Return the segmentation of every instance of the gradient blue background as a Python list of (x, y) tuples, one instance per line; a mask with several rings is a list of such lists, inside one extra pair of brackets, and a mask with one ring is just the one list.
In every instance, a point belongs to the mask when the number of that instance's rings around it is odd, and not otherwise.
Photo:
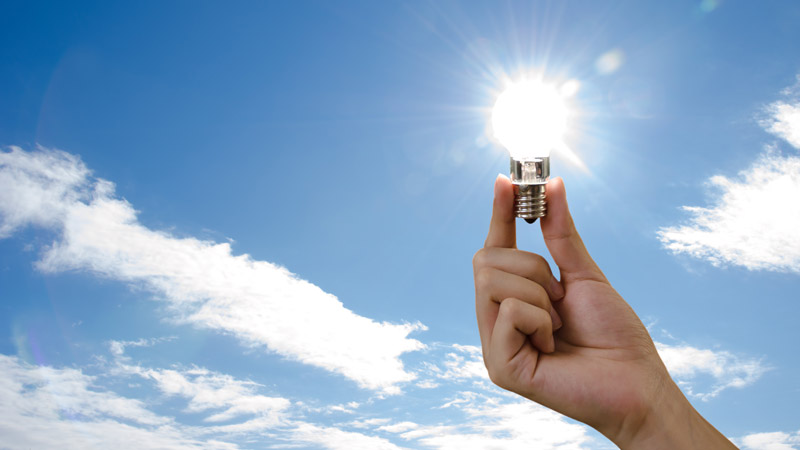
[[(507, 157), (487, 139), (487, 113), (505, 75), (531, 68), (582, 83), (576, 99), (581, 111), (571, 146), (590, 171), (586, 174), (556, 156), (552, 171), (565, 179), (574, 218), (593, 257), (655, 335), (661, 328), (696, 347), (724, 349), (761, 360), (772, 368), (751, 386), (727, 391), (696, 406), (728, 436), (799, 428), (798, 275), (713, 265), (665, 251), (656, 236), (657, 229), (682, 221), (681, 205), (703, 205), (709, 198), (704, 182), (715, 174), (734, 175), (753, 161), (771, 139), (753, 117), (800, 73), (800, 4), (788, 1), (754, 2), (354, 2), (3, 2), (0, 9), (0, 145), (58, 148), (78, 155), (98, 177), (113, 181), (147, 227), (218, 241), (233, 239), (234, 252), (277, 263), (338, 297), (351, 311), (382, 322), (420, 321), (429, 328), (418, 336), (427, 342), (479, 343), (474, 317), (471, 258), (486, 236), (494, 176), (507, 171)], [(285, 395), (334, 403), (369, 396), (348, 380), (270, 354), (246, 352), (230, 337), (162, 321), (159, 303), (123, 283), (82, 273), (42, 274), (32, 266), (54, 235), (28, 228), (0, 242), (0, 352), (55, 366), (83, 366), (105, 351), (107, 341), (157, 336), (180, 336), (141, 358), (154, 364), (195, 364), (265, 383)], [(520, 248), (546, 254), (537, 226), (519, 225)], [(612, 48), (624, 52), (624, 63), (613, 73), (599, 74), (595, 62)], [(20, 350), (19, 336), (28, 336), (29, 350)]]

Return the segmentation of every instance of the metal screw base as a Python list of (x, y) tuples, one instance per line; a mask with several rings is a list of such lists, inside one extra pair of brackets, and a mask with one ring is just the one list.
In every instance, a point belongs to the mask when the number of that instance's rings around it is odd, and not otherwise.
[(514, 184), (515, 197), (514, 212), (516, 217), (523, 218), (529, 223), (535, 222), (537, 218), (546, 216), (546, 196), (544, 184), (533, 184), (529, 185), (523, 184)]

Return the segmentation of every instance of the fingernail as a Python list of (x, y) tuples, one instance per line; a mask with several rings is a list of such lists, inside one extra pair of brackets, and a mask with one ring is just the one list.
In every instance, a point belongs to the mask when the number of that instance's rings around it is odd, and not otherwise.
[(551, 277), (550, 288), (551, 292), (554, 296), (553, 301), (561, 300), (565, 296), (565, 292), (564, 288), (561, 283), (557, 281), (555, 277)]
[(561, 328), (563, 324), (563, 323), (559, 315), (555, 309), (556, 308), (551, 308), (551, 318), (553, 322), (553, 331), (555, 331)]

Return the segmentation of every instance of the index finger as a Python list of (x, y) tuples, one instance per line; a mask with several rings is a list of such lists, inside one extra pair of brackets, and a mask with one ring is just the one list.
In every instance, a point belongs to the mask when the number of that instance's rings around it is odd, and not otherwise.
[(493, 211), (487, 238), (485, 242), (485, 247), (495, 247), (516, 248), (515, 218), (513, 212), (514, 198), (513, 187), (510, 180), (506, 177), (502, 175), (498, 175), (494, 187), (494, 194)]

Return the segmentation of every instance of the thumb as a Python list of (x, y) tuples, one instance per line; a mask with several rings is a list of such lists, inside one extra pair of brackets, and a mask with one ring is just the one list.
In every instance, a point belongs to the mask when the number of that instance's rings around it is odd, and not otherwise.
[(565, 189), (562, 178), (556, 178), (549, 181), (546, 188), (547, 202), (547, 214), (541, 221), (541, 227), (546, 246), (558, 267), (561, 273), (562, 281), (567, 281), (571, 278), (591, 279), (598, 281), (607, 282), (605, 277), (586, 249), (584, 244), (577, 231), (568, 208)]

